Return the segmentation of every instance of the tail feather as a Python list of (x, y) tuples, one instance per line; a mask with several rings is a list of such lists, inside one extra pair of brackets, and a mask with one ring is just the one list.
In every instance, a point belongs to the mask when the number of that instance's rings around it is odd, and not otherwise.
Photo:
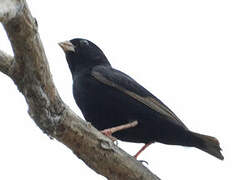
[(217, 158), (221, 160), (225, 159), (224, 158), (221, 152), (222, 149), (221, 149), (219, 141), (214, 137), (209, 136), (196, 133), (192, 132), (193, 142), (195, 147), (201, 150), (206, 152), (211, 155), (216, 157)]

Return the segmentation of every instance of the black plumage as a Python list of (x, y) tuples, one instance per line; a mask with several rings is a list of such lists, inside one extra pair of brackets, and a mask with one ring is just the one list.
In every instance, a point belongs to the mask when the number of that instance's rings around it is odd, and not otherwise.
[(117, 138), (124, 141), (143, 143), (159, 142), (166, 144), (188, 146), (198, 148), (220, 159), (224, 159), (220, 151), (219, 141), (214, 137), (203, 135), (190, 131), (182, 122), (171, 110), (152, 94), (130, 77), (122, 72), (113, 68), (104, 54), (94, 43), (84, 39), (74, 39), (60, 43), (59, 44), (65, 52), (67, 61), (73, 77), (73, 93), (75, 101), (82, 112), (86, 120), (92, 123), (98, 130), (102, 130), (134, 121), (138, 121), (138, 125), (134, 127), (116, 132), (112, 135)]

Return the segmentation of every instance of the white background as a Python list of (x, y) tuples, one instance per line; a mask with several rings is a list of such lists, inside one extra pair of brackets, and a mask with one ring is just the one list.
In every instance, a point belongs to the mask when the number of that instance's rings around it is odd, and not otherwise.
[[(32, 14), (37, 19), (39, 26), (39, 31), (49, 62), (54, 81), (62, 98), (77, 114), (81, 114), (74, 102), (72, 95), (72, 79), (63, 52), (56, 43), (77, 37), (86, 38), (97, 44), (104, 52), (114, 67), (123, 71), (130, 75), (169, 106), (191, 130), (214, 136), (220, 140), (225, 160), (221, 161), (207, 154), (193, 148), (163, 145), (155, 143), (138, 157), (149, 162), (148, 168), (161, 178), (171, 180), (190, 179), (194, 180), (239, 179), (249, 179), (250, 145), (249, 133), (250, 83), (250, 62), (250, 9), (249, 1), (235, 0), (212, 0), (208, 1), (192, 0), (159, 1), (133, 0), (119, 1), (115, 0), (47, 1), (28, 1)], [(0, 179), (35, 179), (39, 180), (50, 179), (89, 179), (100, 180), (105, 179), (90, 169), (68, 149), (55, 140), (50, 140), (35, 124), (28, 115), (26, 102), (12, 81), (4, 75), (0, 73), (0, 108), (1, 112), (0, 141)], [(0, 33), (0, 49), (12, 54), (11, 47), (1, 26)], [(143, 145), (119, 142), (119, 146), (132, 155)]]

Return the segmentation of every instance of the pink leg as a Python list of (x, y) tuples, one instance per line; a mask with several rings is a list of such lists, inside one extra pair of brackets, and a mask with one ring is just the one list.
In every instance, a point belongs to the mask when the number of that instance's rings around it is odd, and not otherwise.
[(137, 160), (137, 158), (148, 146), (152, 144), (152, 142), (146, 144), (136, 153), (137, 154), (133, 156), (136, 158)]
[(138, 121), (133, 121), (133, 122), (122, 125), (121, 125), (114, 127), (102, 130), (101, 133), (102, 133), (107, 136), (113, 141), (117, 140), (116, 138), (112, 136), (112, 134), (118, 131), (119, 131), (130, 128), (135, 127), (138, 123)]

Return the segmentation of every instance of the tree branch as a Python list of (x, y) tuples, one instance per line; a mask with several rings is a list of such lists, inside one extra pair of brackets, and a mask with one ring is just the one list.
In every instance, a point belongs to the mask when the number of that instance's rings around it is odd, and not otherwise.
[(20, 1), (14, 0), (3, 0), (1, 1), (0, 16), (0, 22), (6, 22), (11, 19), (17, 16), (20, 11), (22, 10), (23, 6), (24, 5), (23, 0), (18, 0)]
[(7, 54), (0, 50), (0, 71), (9, 76), (10, 76), (10, 72), (9, 74), (11, 66), (14, 61), (14, 58), (11, 56)]
[(118, 147), (114, 145), (112, 141), (95, 129), (92, 125), (78, 117), (61, 99), (56, 89), (52, 79), (47, 60), (37, 29), (36, 21), (31, 15), (25, 0), (12, 0), (9, 8), (7, 1), (1, 1), (0, 6), (0, 17), (12, 46), (14, 54), (14, 58), (0, 51), (0, 71), (11, 77), (17, 86), (20, 92), (24, 95), (29, 107), (28, 113), (31, 117), (41, 129), (45, 133), (61, 142), (71, 149), (77, 157), (81, 159), (90, 167), (98, 173), (103, 175), (109, 179), (127, 180), (149, 179), (159, 179), (139, 162)]

